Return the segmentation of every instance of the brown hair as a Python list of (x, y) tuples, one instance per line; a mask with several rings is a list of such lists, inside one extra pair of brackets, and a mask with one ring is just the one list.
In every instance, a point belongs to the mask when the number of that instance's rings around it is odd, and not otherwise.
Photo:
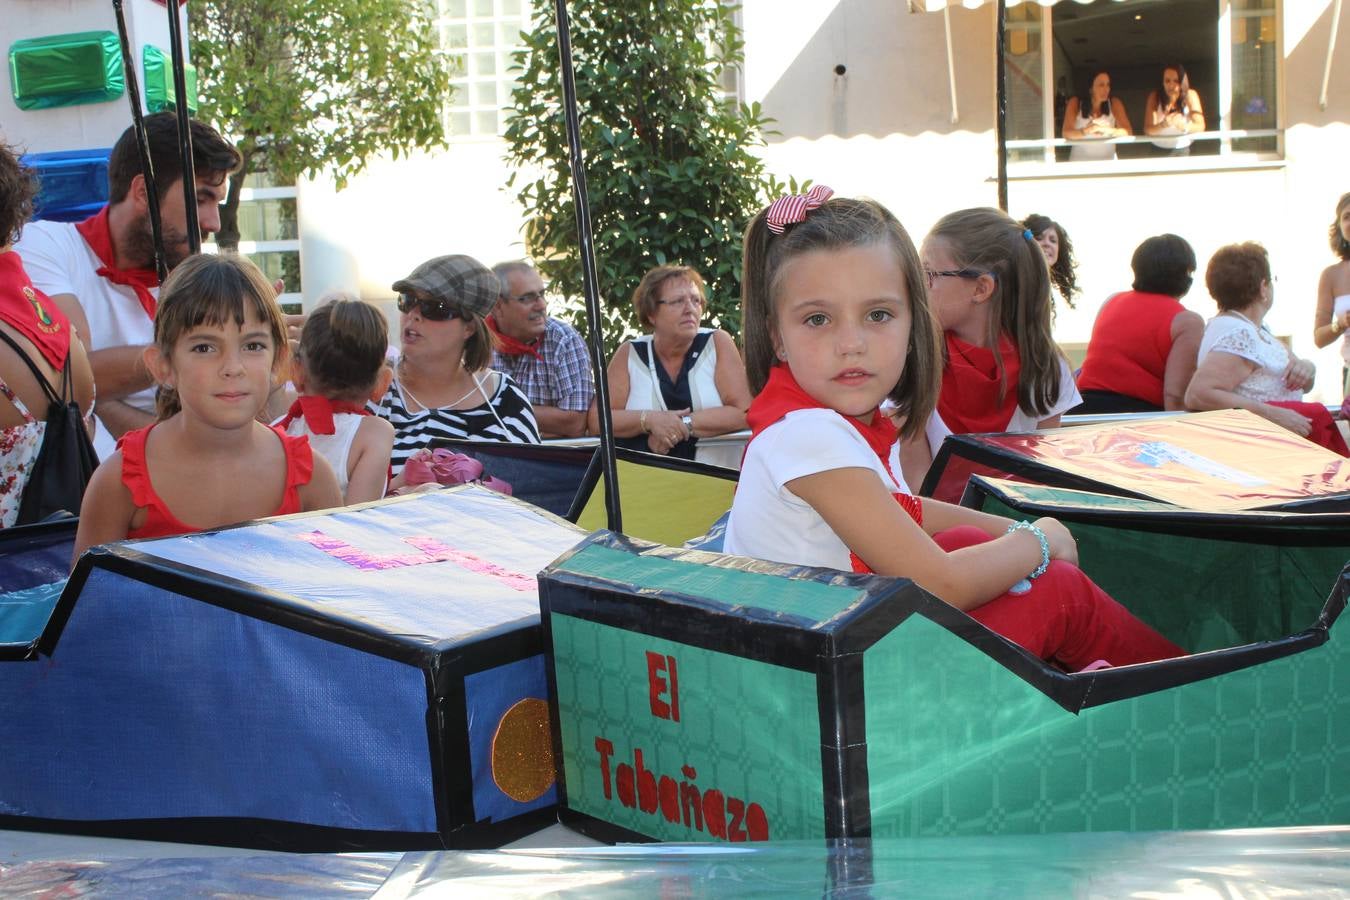
[(460, 315), (463, 320), (473, 326), (473, 332), (465, 342), (462, 357), (462, 365), (468, 372), (477, 372), (488, 367), (491, 361), (494, 344), (494, 339), (483, 315), (460, 309)]
[(972, 208), (945, 215), (929, 233), (929, 238), (941, 240), (949, 250), (957, 267), (989, 273), (994, 279), (987, 344), (992, 348), (1001, 382), (1001, 396), (1007, 396), (1006, 372), (999, 346), (1000, 333), (1006, 332), (1016, 343), (1021, 366), (1016, 390), (1020, 409), (1038, 418), (1051, 408), (1061, 392), (1061, 352), (1052, 337), (1050, 275), (1042, 253), (1029, 230), (1002, 211), (992, 208)]
[[(183, 175), (175, 112), (165, 111), (145, 117), (143, 121), (153, 170), (156, 195), (162, 201)], [(197, 177), (207, 178), (212, 184), (219, 184), (240, 167), (243, 157), (213, 128), (194, 119), (190, 123), (194, 172)], [(136, 176), (143, 175), (135, 131), (134, 127), (127, 129), (114, 145), (109, 158), (108, 173), (110, 203), (118, 203), (125, 199)]]
[(1210, 259), (1205, 274), (1205, 285), (1221, 310), (1237, 310), (1249, 305), (1257, 298), (1262, 283), (1270, 280), (1271, 274), (1267, 250), (1258, 242), (1245, 242), (1220, 247)]
[(0, 247), (18, 240), (24, 223), (30, 218), (33, 211), (33, 202), (38, 190), (37, 176), (34, 170), (22, 164), (16, 148), (0, 141)]
[(351, 297), (339, 296), (315, 308), (307, 317), (300, 340), (296, 359), (305, 371), (311, 392), (333, 399), (353, 402), (368, 396), (377, 381), (388, 349), (388, 325), (383, 313), (371, 304)]
[(690, 281), (697, 289), (700, 295), (706, 299), (706, 285), (700, 274), (693, 268), (681, 265), (662, 265), (650, 269), (643, 277), (632, 296), (632, 302), (637, 312), (640, 324), (649, 330), (652, 326), (652, 317), (656, 314), (659, 294), (662, 286), (666, 281), (676, 278), (684, 278)]
[(1350, 204), (1350, 192), (1341, 196), (1336, 205), (1335, 216), (1331, 225), (1329, 234), (1331, 250), (1342, 260), (1350, 260), (1350, 242), (1346, 238), (1341, 228), (1339, 220), (1344, 211)]
[(900, 434), (907, 439), (922, 434), (937, 401), (941, 372), (941, 337), (930, 310), (920, 260), (911, 238), (893, 214), (874, 200), (833, 198), (808, 214), (804, 222), (788, 226), (783, 234), (772, 234), (766, 222), (767, 207), (753, 219), (745, 231), (742, 282), (742, 327), (748, 383), (755, 394), (763, 389), (776, 358), (773, 337), (776, 326), (775, 295), (782, 270), (790, 259), (807, 252), (871, 246), (879, 243), (893, 248), (900, 263), (912, 321), (904, 371), (887, 396), (896, 404), (896, 413), (905, 418)]
[[(201, 324), (219, 326), (230, 320), (242, 327), (248, 309), (268, 325), (274, 342), (273, 370), (286, 359), (289, 351), (284, 320), (271, 285), (261, 271), (247, 259), (232, 253), (198, 254), (189, 257), (172, 271), (162, 286), (154, 322), (154, 342), (162, 356), (169, 357), (179, 337)], [(158, 419), (164, 420), (177, 413), (181, 407), (176, 391), (161, 384), (156, 401)]]

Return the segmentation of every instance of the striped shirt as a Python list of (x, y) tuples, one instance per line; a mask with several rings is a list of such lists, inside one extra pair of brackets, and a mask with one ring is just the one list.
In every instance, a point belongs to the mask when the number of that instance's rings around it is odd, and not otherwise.
[(497, 388), (490, 401), (468, 409), (431, 408), (411, 411), (397, 380), (392, 383), (375, 408), (376, 414), (388, 420), (395, 428), (395, 440), (391, 458), (392, 473), (398, 474), (408, 458), (435, 438), (448, 438), (519, 443), (539, 443), (540, 437), (531, 405), (515, 382), (507, 374), (486, 372), (478, 374), (485, 390), (491, 387), (490, 376), (497, 374)]

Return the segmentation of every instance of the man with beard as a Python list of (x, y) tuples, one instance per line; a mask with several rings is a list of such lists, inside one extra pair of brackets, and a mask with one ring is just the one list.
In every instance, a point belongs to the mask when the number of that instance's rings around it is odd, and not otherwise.
[[(115, 144), (109, 159), (109, 203), (91, 218), (75, 224), (41, 221), (27, 225), (16, 247), (35, 286), (49, 295), (75, 326), (89, 349), (97, 393), (95, 447), (101, 459), (110, 454), (122, 433), (149, 424), (154, 418), (154, 384), (142, 361), (142, 351), (152, 340), (158, 288), (146, 185), (142, 172), (134, 128), (128, 128)], [(164, 112), (144, 118), (159, 204), (166, 265), (170, 270), (190, 254), (181, 163), (175, 114)], [(228, 176), (240, 166), (240, 154), (212, 128), (192, 120), (197, 215), (201, 233), (210, 234), (220, 230), (219, 205), (226, 196)]]

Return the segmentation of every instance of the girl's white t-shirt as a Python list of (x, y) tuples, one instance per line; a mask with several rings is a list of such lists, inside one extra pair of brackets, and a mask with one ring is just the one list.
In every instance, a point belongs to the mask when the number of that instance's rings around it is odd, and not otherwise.
[(836, 411), (825, 409), (804, 409), (791, 412), (751, 440), (746, 452), (726, 532), (724, 552), (790, 564), (816, 566), (851, 572), (850, 551), (815, 509), (785, 487), (788, 482), (804, 476), (842, 468), (864, 468), (876, 473), (889, 493), (910, 492), (893, 479), (861, 434)]

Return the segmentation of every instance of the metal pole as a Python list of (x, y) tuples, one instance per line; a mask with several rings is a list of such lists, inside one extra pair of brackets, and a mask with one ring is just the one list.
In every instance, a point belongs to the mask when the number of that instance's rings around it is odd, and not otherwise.
[(602, 322), (584, 163), (579, 127), (579, 121), (566, 0), (556, 0), (555, 4), (564, 105), (574, 200), (583, 274), (583, 281), (589, 330), (588, 340), (594, 374), (600, 431), (600, 451), (606, 495), (607, 526), (611, 531), (620, 532), (622, 528), (621, 513), (613, 430), (602, 335)]
[(1006, 36), (1007, 4), (1006, 0), (997, 0), (996, 13), (996, 135), (998, 156), (997, 163), (998, 198), (999, 208), (1006, 212), (1008, 208), (1007, 152), (1007, 89), (1005, 64), (1006, 60)]
[(164, 253), (158, 194), (155, 185), (153, 167), (140, 102), (140, 91), (136, 75), (136, 69), (131, 53), (122, 0), (112, 0), (119, 36), (127, 93), (131, 108), (133, 123), (143, 178), (146, 187), (148, 211), (151, 226), (155, 269), (161, 282), (167, 274)]
[(200, 253), (201, 241), (197, 211), (195, 175), (185, 78), (185, 67), (179, 5), (177, 0), (168, 0), (169, 34), (180, 152), (182, 164), (185, 217), (190, 253)]

